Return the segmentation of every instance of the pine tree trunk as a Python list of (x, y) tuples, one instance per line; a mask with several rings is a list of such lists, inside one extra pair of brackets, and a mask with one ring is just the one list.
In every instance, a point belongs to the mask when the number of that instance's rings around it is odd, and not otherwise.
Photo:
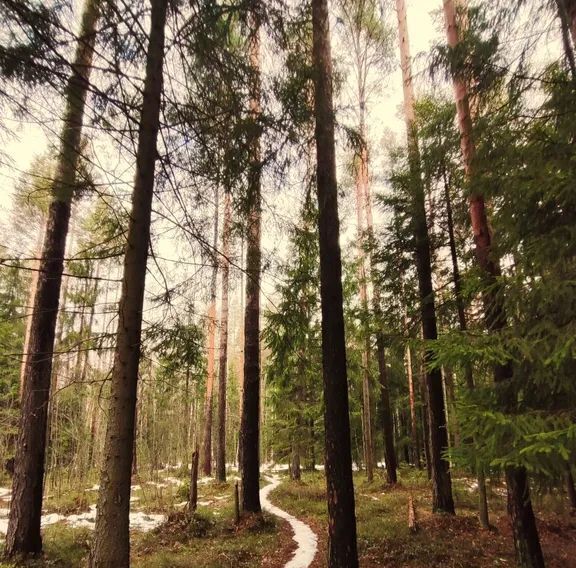
[[(492, 237), (487, 218), (484, 196), (478, 193), (473, 193), (468, 197), (469, 211), (475, 244), (475, 254), (477, 263), (482, 272), (487, 291), (483, 295), (484, 310), (487, 329), (492, 333), (497, 333), (503, 330), (507, 324), (502, 295), (498, 285), (500, 270), (498, 263), (492, 253)], [(531, 502), (526, 470), (522, 468), (508, 467), (505, 472), (507, 483), (508, 509), (513, 529), (517, 560), (520, 565), (535, 568), (544, 567), (544, 562), (534, 515)], [(475, 148), (467, 85), (463, 79), (454, 73), (453, 81), (465, 174), (469, 180), (474, 179), (474, 170)], [(510, 388), (512, 373), (511, 362), (495, 365), (494, 372), (495, 383), (500, 386), (500, 407), (505, 412), (515, 405), (516, 395)], [(459, 45), (459, 30), (454, 0), (444, 0), (444, 12), (448, 46), (454, 50)]]
[(28, 341), (24, 378), (21, 394), (21, 413), (17, 448), (14, 465), (12, 496), (5, 550), (7, 556), (40, 552), (42, 548), (40, 528), (46, 452), (47, 412), (50, 390), (53, 350), (66, 243), (78, 164), (81, 148), (81, 139), (85, 105), (88, 89), (99, 10), (99, 0), (87, 0), (83, 13), (80, 33), (71, 75), (66, 88), (66, 107), (59, 155), (53, 188), (53, 198), (49, 210), (34, 299), (33, 310), (29, 326)]
[(129, 568), (129, 507), (138, 375), (141, 347), (142, 315), (148, 250), (150, 239), (150, 228), (163, 76), (165, 28), (169, 0), (151, 0), (151, 22), (136, 161), (136, 170), (126, 248), (114, 362), (112, 373), (110, 401), (94, 539), (89, 562), (91, 568)]
[(345, 336), (344, 328), (341, 255), (339, 241), (340, 231), (338, 213), (332, 84), (332, 68), (329, 23), (327, 0), (312, 0), (313, 44), (313, 62), (314, 66), (317, 170), (317, 187), (319, 207), (319, 224), (322, 330), (325, 433), (325, 465), (329, 519), (328, 567), (333, 568), (356, 568), (358, 564), (354, 492), (353, 488)]
[(575, 45), (576, 43), (576, 0), (563, 0), (566, 11), (567, 16), (571, 34), (572, 38), (572, 44)]
[(218, 243), (219, 197), (218, 187), (216, 188), (215, 195), (214, 229), (213, 240), (213, 266), (210, 290), (210, 301), (207, 320), (208, 328), (207, 339), (207, 373), (204, 410), (204, 426), (203, 431), (201, 457), (202, 471), (205, 476), (212, 476), (212, 434), (213, 412), (213, 396), (215, 377), (215, 361), (216, 329), (217, 325), (216, 316), (217, 281), (218, 267), (218, 260), (216, 254)]
[[(240, 276), (240, 316), (238, 319), (239, 325), (237, 342), (238, 346), (238, 413), (240, 424), (242, 420), (243, 412), (244, 382), (244, 363), (245, 359), (244, 355), (245, 341), (244, 329), (245, 323), (244, 319), (245, 313), (245, 266), (244, 243), (243, 235), (240, 240), (240, 261), (241, 265)], [(240, 476), (241, 476), (242, 460), (242, 439), (241, 432), (238, 433), (237, 459)]]
[(425, 456), (428, 479), (431, 479), (432, 475), (431, 467), (430, 444), (429, 430), (428, 426), (429, 422), (428, 405), (428, 393), (426, 387), (426, 377), (424, 371), (423, 359), (420, 364), (420, 371), (419, 375), (420, 379), (420, 386), (422, 405), (422, 425)]
[(412, 359), (410, 346), (407, 344), (405, 354), (405, 360), (409, 392), (409, 400), (411, 424), (411, 435), (414, 454), (414, 464), (421, 470), (420, 451), (417, 426), (415, 396), (412, 365)]
[(260, 28), (259, 15), (255, 12), (251, 12), (250, 63), (253, 75), (250, 87), (250, 106), (251, 116), (255, 123), (251, 144), (251, 162), (248, 173), (248, 215), (246, 272), (247, 278), (244, 335), (244, 382), (241, 431), (241, 447), (242, 507), (243, 511), (259, 513), (261, 509), (259, 493), (260, 460), (259, 453), (260, 429), (260, 287), (261, 265), (261, 174), (260, 127), (259, 120), (261, 112), (260, 103), (261, 92), (260, 77)]
[(30, 339), (31, 325), (34, 301), (36, 293), (38, 280), (40, 272), (40, 258), (42, 253), (42, 249), (44, 234), (39, 232), (38, 238), (38, 242), (34, 249), (35, 258), (32, 264), (32, 268), (33, 272), (29, 290), (28, 298), (25, 311), (25, 316), (26, 328), (23, 346), (23, 352), (20, 373), (20, 391), (19, 389), (20, 400), (22, 399), (23, 393)]
[(570, 32), (570, 24), (564, 0), (555, 0), (557, 8), (557, 14), (560, 21), (562, 41), (565, 55), (569, 66), (573, 81), (576, 81), (576, 64), (573, 44), (572, 43)]
[(219, 364), (218, 419), (218, 444), (216, 464), (216, 478), (222, 482), (226, 481), (226, 428), (227, 386), (228, 346), (228, 324), (229, 304), (228, 300), (229, 286), (229, 268), (231, 217), (231, 198), (230, 193), (226, 191), (225, 199), (224, 224), (222, 234), (222, 250), (223, 254), (222, 267), (222, 286), (220, 342)]
[(394, 441), (394, 433), (389, 388), (388, 373), (386, 365), (386, 358), (383, 333), (379, 331), (376, 336), (377, 353), (379, 370), (380, 396), (382, 411), (384, 446), (384, 457), (388, 483), (393, 484), (397, 483), (397, 459)]
[[(467, 321), (462, 294), (460, 272), (458, 262), (451, 198), (450, 193), (450, 183), (445, 169), (443, 169), (443, 179), (444, 183), (449, 243), (452, 265), (452, 270), (454, 289), (459, 325), (459, 330), (464, 333), (467, 329)], [(479, 519), (482, 527), (486, 529), (490, 528), (486, 483), (484, 471), (481, 464), (477, 476), (478, 485)], [(475, 388), (472, 365), (467, 363), (464, 370), (466, 384), (469, 391)]]
[(358, 247), (358, 276), (360, 299), (360, 303), (364, 316), (363, 332), (365, 337), (362, 353), (362, 424), (364, 459), (366, 467), (366, 475), (369, 482), (373, 480), (374, 461), (373, 454), (371, 399), (371, 379), (370, 375), (371, 355), (370, 327), (368, 319), (368, 287), (366, 269), (366, 253), (364, 249), (364, 243), (366, 224), (367, 204), (366, 193), (368, 181), (368, 157), (365, 136), (365, 103), (363, 99), (363, 92), (360, 87), (360, 127), (361, 147), (358, 153), (358, 164), (356, 174), (356, 203)]
[(574, 480), (570, 464), (566, 464), (566, 484), (567, 492), (570, 504), (570, 509), (573, 515), (576, 511), (576, 489), (574, 484)]
[(188, 514), (191, 515), (195, 512), (197, 508), (198, 492), (198, 483), (197, 485), (198, 477), (198, 461), (199, 457), (197, 449), (192, 453), (191, 466), (191, 471), (189, 493), (187, 508), (188, 508)]
[[(437, 340), (437, 328), (436, 311), (432, 278), (432, 269), (430, 245), (425, 204), (425, 193), (421, 175), (421, 169), (414, 109), (414, 99), (405, 0), (396, 0), (399, 28), (399, 35), (404, 98), (404, 107), (408, 141), (408, 149), (413, 198), (413, 222), (416, 252), (416, 263), (423, 334), (423, 338), (426, 343)], [(425, 349), (425, 368), (428, 397), (429, 434), (433, 497), (433, 512), (441, 512), (454, 513), (454, 506), (449, 465), (443, 454), (448, 450), (448, 440), (444, 397), (443, 392), (441, 371), (437, 368), (431, 369), (432, 351)]]

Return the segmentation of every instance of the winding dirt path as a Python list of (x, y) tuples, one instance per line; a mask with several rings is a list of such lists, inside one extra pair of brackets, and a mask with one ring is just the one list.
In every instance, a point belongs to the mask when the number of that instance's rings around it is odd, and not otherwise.
[(298, 544), (291, 560), (285, 564), (285, 568), (308, 568), (313, 561), (317, 551), (317, 535), (313, 532), (309, 526), (271, 503), (268, 497), (271, 491), (280, 485), (281, 479), (277, 476), (267, 476), (266, 479), (271, 483), (260, 490), (260, 498), (263, 509), (274, 515), (287, 521), (291, 526), (294, 533), (293, 540)]

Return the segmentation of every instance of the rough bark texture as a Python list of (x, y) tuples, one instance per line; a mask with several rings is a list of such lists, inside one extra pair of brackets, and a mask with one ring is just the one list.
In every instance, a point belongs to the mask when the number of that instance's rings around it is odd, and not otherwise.
[[(478, 193), (472, 193), (468, 198), (471, 223), (474, 236), (476, 261), (481, 270), (486, 285), (490, 292), (484, 294), (483, 298), (486, 326), (490, 332), (497, 333), (505, 328), (507, 324), (502, 295), (497, 285), (500, 272), (499, 264), (492, 254), (492, 237), (487, 218), (484, 196)], [(531, 501), (526, 469), (510, 467), (506, 470), (508, 509), (513, 531), (517, 560), (519, 565), (534, 568), (544, 567), (544, 562)], [(461, 142), (461, 148), (466, 176), (469, 180), (474, 178), (475, 149), (467, 84), (453, 71), (453, 84)], [(494, 380), (500, 387), (500, 406), (504, 412), (515, 405), (516, 396), (507, 385), (512, 377), (511, 362), (495, 365), (494, 372)], [(459, 42), (459, 32), (455, 0), (444, 0), (444, 13), (447, 38), (449, 47), (453, 49), (457, 47)]]
[(228, 349), (228, 327), (229, 303), (228, 299), (229, 291), (229, 265), (231, 218), (231, 195), (226, 191), (225, 200), (224, 222), (222, 234), (222, 281), (221, 316), (220, 339), (218, 397), (218, 443), (216, 461), (216, 478), (223, 483), (226, 479), (226, 409), (227, 403), (226, 399), (227, 383)]
[(259, 122), (261, 88), (260, 83), (260, 54), (259, 19), (256, 13), (251, 13), (250, 64), (254, 75), (250, 90), (250, 104), (251, 114), (255, 124), (251, 149), (252, 155), (248, 175), (248, 200), (249, 206), (248, 221), (246, 271), (247, 278), (244, 335), (244, 382), (241, 427), (241, 449), (242, 501), (243, 511), (260, 513), (261, 509), (259, 494), (260, 384), (260, 286), (261, 264), (261, 167)]
[(109, 408), (94, 541), (89, 560), (91, 568), (129, 568), (129, 507), (138, 374), (140, 357), (142, 317), (154, 182), (163, 70), (165, 31), (168, 0), (152, 0), (151, 26), (146, 65), (143, 102), (140, 123), (136, 165), (136, 172), (127, 240), (114, 362), (112, 373)]
[(40, 273), (40, 258), (42, 254), (42, 243), (44, 235), (40, 234), (40, 242), (34, 252), (34, 253), (38, 258), (33, 261), (32, 269), (33, 271), (25, 313), (26, 328), (23, 346), (23, 351), (20, 374), (20, 389), (19, 393), (21, 402), (23, 396), (28, 354), (30, 346), (30, 336), (34, 302), (36, 294), (38, 282), (38, 278)]
[[(430, 243), (426, 215), (424, 186), (422, 182), (419, 150), (414, 111), (414, 98), (405, 2), (401, 0), (396, 0), (398, 20), (404, 99), (404, 108), (407, 132), (410, 172), (412, 180), (413, 202), (413, 227), (416, 244), (416, 262), (423, 336), (425, 342), (437, 340), (437, 330), (436, 311), (432, 278)], [(443, 455), (448, 450), (448, 439), (446, 423), (445, 403), (440, 368), (430, 369), (432, 354), (428, 348), (425, 352), (425, 362), (426, 384), (428, 395), (429, 438), (433, 496), (433, 511), (454, 513), (454, 504), (452, 494), (449, 464)]]
[(312, 0), (313, 37), (313, 61), (315, 69), (315, 112), (316, 122), (315, 133), (317, 157), (317, 187), (319, 207), (319, 230), (322, 320), (322, 338), (325, 432), (325, 465), (329, 519), (329, 541), (328, 564), (330, 568), (356, 568), (358, 564), (354, 493), (352, 473), (347, 372), (343, 309), (341, 252), (339, 242), (339, 227), (334, 132), (331, 49), (327, 0)]
[(49, 402), (53, 352), (67, 234), (81, 148), (82, 125), (91, 69), (99, 10), (99, 0), (88, 0), (84, 8), (80, 33), (71, 75), (66, 88), (66, 105), (61, 143), (53, 188), (53, 199), (50, 205), (35, 290), (32, 315), (29, 326), (24, 376), (21, 393), (21, 411), (18, 442), (14, 465), (12, 496), (5, 550), (7, 556), (40, 552), (42, 548), (40, 529), (46, 448), (47, 412)]
[(213, 234), (213, 266), (211, 278), (210, 293), (210, 301), (207, 318), (207, 371), (206, 386), (204, 406), (204, 418), (201, 457), (202, 471), (205, 476), (212, 476), (212, 434), (213, 412), (213, 397), (215, 378), (215, 361), (216, 329), (217, 325), (216, 316), (218, 262), (216, 252), (218, 243), (219, 197), (218, 187), (216, 188), (215, 195), (215, 204)]

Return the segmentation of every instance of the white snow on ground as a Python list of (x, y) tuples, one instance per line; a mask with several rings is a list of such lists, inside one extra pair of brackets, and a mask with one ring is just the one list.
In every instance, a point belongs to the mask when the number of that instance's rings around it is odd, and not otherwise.
[[(45, 527), (60, 522), (64, 522), (73, 527), (85, 527), (90, 529), (94, 529), (96, 518), (96, 505), (91, 505), (89, 511), (79, 514), (74, 514), (66, 516), (56, 513), (43, 515), (41, 521), (41, 526)], [(160, 514), (148, 514), (141, 512), (131, 512), (129, 517), (130, 521), (130, 529), (145, 532), (152, 530), (165, 521), (166, 517)], [(7, 531), (8, 521), (8, 509), (0, 509), (0, 534), (5, 535)]]
[(0, 488), (0, 500), (9, 501), (11, 500), (11, 489), (7, 488)]
[(317, 551), (317, 536), (308, 525), (297, 519), (288, 513), (275, 506), (269, 501), (268, 496), (272, 490), (276, 488), (281, 483), (281, 479), (275, 476), (265, 478), (271, 483), (260, 490), (260, 497), (263, 508), (267, 511), (287, 521), (291, 526), (294, 533), (293, 539), (297, 544), (297, 548), (293, 555), (292, 559), (286, 564), (284, 568), (308, 568), (314, 559)]

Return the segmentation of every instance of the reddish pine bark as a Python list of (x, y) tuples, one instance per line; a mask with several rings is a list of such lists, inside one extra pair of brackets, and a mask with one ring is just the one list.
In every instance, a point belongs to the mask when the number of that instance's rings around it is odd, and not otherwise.
[[(481, 270), (487, 290), (483, 296), (486, 326), (489, 331), (497, 333), (505, 328), (507, 324), (502, 295), (498, 285), (500, 270), (498, 262), (494, 257), (492, 249), (492, 237), (487, 218), (484, 196), (477, 192), (472, 192), (468, 198), (470, 219), (474, 236), (476, 262)], [(544, 567), (544, 561), (530, 497), (529, 485), (525, 468), (508, 467), (505, 472), (507, 487), (508, 511), (512, 525), (518, 565), (534, 568)], [(475, 149), (467, 83), (453, 70), (453, 84), (461, 142), (461, 148), (466, 176), (470, 180), (474, 179)], [(449, 47), (454, 50), (459, 44), (459, 30), (455, 0), (444, 0), (444, 12), (447, 38)], [(510, 362), (494, 366), (494, 381), (502, 387), (507, 385), (512, 377), (512, 368)], [(505, 411), (515, 405), (515, 394), (508, 388), (500, 388), (500, 406)]]
[(229, 268), (231, 217), (231, 198), (230, 193), (226, 192), (225, 199), (224, 224), (222, 234), (222, 286), (220, 336), (218, 407), (218, 444), (216, 460), (216, 478), (223, 483), (226, 479), (226, 411), (228, 348), (228, 324), (229, 304), (228, 300), (229, 284)]

